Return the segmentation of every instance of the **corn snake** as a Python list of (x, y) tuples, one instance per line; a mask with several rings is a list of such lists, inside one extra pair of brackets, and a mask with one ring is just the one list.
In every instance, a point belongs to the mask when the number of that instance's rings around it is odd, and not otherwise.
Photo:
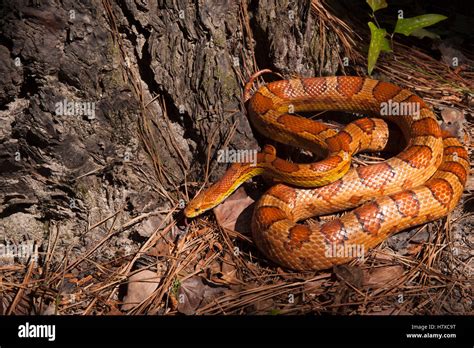
[[(336, 77), (304, 78), (272, 82), (259, 88), (248, 102), (248, 110), (251, 123), (260, 132), (277, 141), (315, 151), (326, 150), (328, 155), (323, 161), (305, 165), (292, 163), (278, 158), (273, 147), (267, 145), (257, 157), (257, 165), (234, 163), (219, 181), (193, 199), (184, 210), (187, 217), (194, 217), (220, 203), (241, 184), (251, 177), (262, 174), (270, 176), (287, 183), (274, 185), (257, 202), (252, 220), (253, 240), (265, 256), (284, 267), (296, 270), (319, 270), (350, 261), (354, 255), (329, 255), (328, 251), (342, 246), (353, 245), (360, 246), (365, 251), (379, 244), (389, 236), (410, 227), (438, 219), (446, 215), (458, 204), (470, 170), (467, 151), (457, 139), (441, 129), (434, 114), (423, 100), (411, 92), (389, 83), (360, 77), (341, 76)], [(380, 150), (386, 144), (388, 131), (384, 122), (378, 119), (364, 118), (347, 125), (343, 130), (337, 131), (318, 122), (297, 116), (294, 112), (313, 111), (317, 110), (337, 110), (375, 114), (398, 125), (408, 142), (404, 150), (397, 155), (380, 163), (349, 168), (352, 154), (365, 150)], [(380, 116), (381, 104), (388, 103), (411, 103), (419, 108), (416, 114)], [(313, 216), (333, 213), (353, 208), (338, 219), (310, 226), (298, 222)], [(312, 171), (316, 180), (311, 178)]]

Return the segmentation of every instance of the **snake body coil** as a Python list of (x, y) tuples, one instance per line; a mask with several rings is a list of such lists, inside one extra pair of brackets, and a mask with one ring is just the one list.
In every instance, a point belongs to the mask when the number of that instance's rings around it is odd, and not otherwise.
[[(268, 258), (285, 267), (297, 270), (319, 270), (350, 261), (355, 255), (333, 253), (334, 250), (348, 250), (348, 245), (364, 252), (378, 244), (392, 234), (413, 226), (432, 221), (444, 216), (457, 205), (465, 185), (469, 170), (468, 153), (456, 138), (441, 130), (435, 116), (423, 100), (409, 91), (389, 83), (358, 77), (340, 76), (276, 81), (261, 87), (248, 102), (249, 119), (258, 131), (275, 140), (314, 151), (327, 150), (328, 156), (323, 161), (303, 165), (293, 163), (277, 158), (273, 147), (267, 147), (257, 156), (257, 165), (234, 163), (221, 180), (192, 200), (185, 209), (186, 216), (193, 217), (218, 204), (247, 179), (258, 174), (268, 175), (292, 185), (317, 188), (297, 188), (283, 184), (274, 185), (257, 203), (252, 221), (253, 238), (257, 246)], [(382, 120), (364, 118), (351, 123), (339, 132), (320, 123), (292, 114), (297, 111), (336, 110), (380, 114), (383, 103), (394, 105), (415, 105), (416, 113), (401, 115), (381, 115), (380, 117), (398, 124), (408, 141), (406, 148), (399, 154), (383, 162), (349, 169), (351, 157), (357, 151), (382, 149), (387, 139), (386, 126)], [(324, 223), (309, 226), (298, 222), (313, 216), (333, 213), (354, 208), (342, 216)]]

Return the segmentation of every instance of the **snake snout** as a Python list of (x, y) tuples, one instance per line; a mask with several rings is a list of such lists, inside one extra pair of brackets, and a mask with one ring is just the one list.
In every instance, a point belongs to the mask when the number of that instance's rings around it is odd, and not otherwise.
[(190, 204), (193, 202), (189, 202), (191, 203), (184, 209), (184, 215), (188, 218), (192, 218), (197, 216), (200, 215), (201, 209), (199, 206), (197, 206)]
[(200, 215), (206, 211), (213, 207), (214, 206), (208, 207), (207, 208), (206, 201), (206, 196), (202, 193), (198, 194), (195, 198), (191, 200), (185, 208), (184, 211), (184, 215), (188, 218), (193, 218)]

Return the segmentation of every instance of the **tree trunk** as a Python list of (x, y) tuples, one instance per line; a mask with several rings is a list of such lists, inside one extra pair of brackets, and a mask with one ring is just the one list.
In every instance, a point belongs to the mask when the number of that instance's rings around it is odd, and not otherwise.
[[(60, 235), (53, 257), (62, 257), (67, 250), (82, 253), (113, 229), (139, 216), (138, 222), (114, 237), (115, 242), (96, 258), (108, 258), (126, 248), (133, 250), (138, 247), (133, 235), (148, 237), (164, 219), (164, 215), (147, 214), (168, 209), (189, 198), (204, 181), (207, 172), (212, 182), (227, 168), (215, 164), (217, 150), (223, 148), (257, 148), (257, 143), (247, 120), (242, 100), (242, 88), (249, 75), (259, 69), (270, 68), (281, 73), (308, 76), (336, 73), (339, 47), (336, 36), (330, 32), (315, 30), (318, 24), (310, 9), (310, 2), (273, 0), (243, 2), (227, 1), (104, 1), (83, 2), (25, 1), (4, 4), (1, 22), (0, 153), (0, 224), (3, 241), (35, 240), (46, 251), (48, 239)], [(108, 222), (92, 230), (95, 224), (109, 218)], [(186, 182), (191, 191), (183, 189)]]

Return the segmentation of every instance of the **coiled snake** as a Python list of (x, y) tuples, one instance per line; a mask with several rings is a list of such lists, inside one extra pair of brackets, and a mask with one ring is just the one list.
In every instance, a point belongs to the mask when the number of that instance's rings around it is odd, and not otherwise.
[[(441, 129), (434, 114), (423, 100), (411, 92), (393, 84), (362, 77), (339, 76), (334, 77), (306, 78), (276, 81), (260, 87), (248, 102), (248, 111), (251, 122), (258, 131), (277, 141), (315, 151), (327, 151), (328, 156), (322, 161), (310, 164), (296, 164), (277, 158), (273, 146), (267, 146), (258, 154), (256, 166), (249, 163), (234, 163), (219, 181), (193, 199), (185, 209), (185, 216), (193, 217), (219, 204), (241, 184), (251, 177), (261, 174), (270, 176), (286, 183), (272, 186), (256, 204), (252, 221), (252, 233), (256, 245), (268, 258), (285, 267), (296, 270), (319, 270), (350, 261), (356, 255), (336, 254), (330, 252), (351, 245), (366, 251), (380, 243), (390, 235), (410, 227), (438, 219), (448, 214), (458, 203), (469, 173), (468, 152), (457, 139)], [(383, 103), (394, 105), (412, 105), (418, 108), (416, 113), (405, 115), (390, 114), (378, 116), (398, 125), (408, 142), (404, 150), (397, 155), (380, 163), (350, 168), (351, 156), (360, 151), (382, 149), (387, 141), (387, 126), (382, 119), (361, 118), (339, 131), (312, 120), (292, 114), (296, 112), (323, 110), (337, 110), (380, 115)], [(313, 216), (332, 213), (355, 208), (336, 219), (311, 226), (297, 222)]]

